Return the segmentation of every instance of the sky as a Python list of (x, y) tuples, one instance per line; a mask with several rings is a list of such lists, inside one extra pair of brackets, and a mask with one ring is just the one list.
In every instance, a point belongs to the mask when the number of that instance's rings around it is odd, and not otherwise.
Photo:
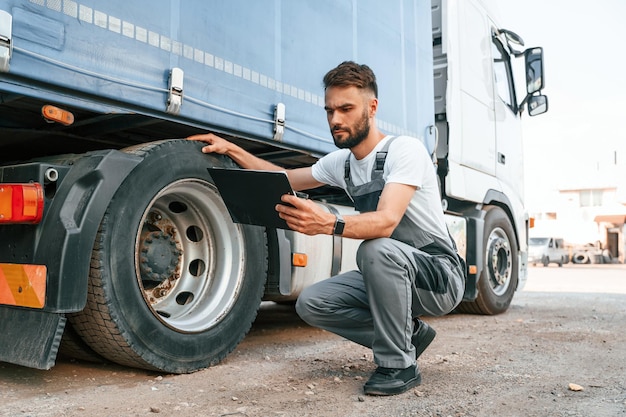
[[(560, 188), (584, 188), (602, 174), (604, 169), (614, 163), (616, 151), (618, 163), (626, 167), (626, 62), (623, 44), (626, 39), (626, 0), (597, 0), (593, 2), (577, 0), (498, 0), (501, 26), (517, 33), (524, 39), (526, 47), (543, 46), (544, 52), (545, 87), (543, 91), (549, 98), (548, 113), (530, 118), (525, 112), (523, 119), (525, 158), (526, 198), (530, 211), (550, 204)], [(609, 181), (626, 187), (626, 178), (616, 176)]]

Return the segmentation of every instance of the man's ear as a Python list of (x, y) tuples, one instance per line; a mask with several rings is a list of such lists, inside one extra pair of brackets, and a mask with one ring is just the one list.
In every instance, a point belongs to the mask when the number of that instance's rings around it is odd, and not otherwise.
[(375, 117), (377, 111), (378, 103), (378, 99), (374, 97), (372, 97), (369, 101), (368, 105), (368, 109), (369, 117), (371, 118)]

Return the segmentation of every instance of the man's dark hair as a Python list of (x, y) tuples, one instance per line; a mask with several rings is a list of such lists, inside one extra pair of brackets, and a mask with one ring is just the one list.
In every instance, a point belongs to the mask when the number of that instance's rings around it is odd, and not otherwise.
[(372, 91), (377, 99), (378, 95), (378, 91), (375, 74), (373, 72), (367, 65), (360, 65), (352, 61), (344, 61), (335, 68), (331, 70), (324, 76), (323, 80), (324, 88), (326, 89), (330, 87), (346, 87), (353, 86), (362, 89), (366, 89)]

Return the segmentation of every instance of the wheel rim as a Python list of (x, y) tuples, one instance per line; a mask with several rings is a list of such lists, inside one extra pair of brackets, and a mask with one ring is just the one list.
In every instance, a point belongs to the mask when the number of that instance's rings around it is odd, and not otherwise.
[(200, 180), (179, 180), (168, 185), (155, 196), (145, 210), (136, 234), (135, 253), (136, 278), (146, 303), (154, 316), (173, 330), (184, 333), (200, 332), (214, 326), (227, 316), (235, 301), (242, 285), (245, 256), (241, 227), (233, 223), (220, 196), (210, 183)]
[(494, 293), (499, 296), (505, 294), (510, 284), (512, 272), (512, 259), (510, 242), (506, 233), (500, 228), (494, 228), (490, 234), (487, 243), (486, 261), (490, 287)]

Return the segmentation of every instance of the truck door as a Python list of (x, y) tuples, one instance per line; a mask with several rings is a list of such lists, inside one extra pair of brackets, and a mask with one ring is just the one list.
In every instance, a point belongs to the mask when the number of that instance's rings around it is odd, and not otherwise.
[(463, 200), (480, 201), (484, 199), (487, 190), (500, 188), (496, 180), (496, 143), (494, 123), (494, 94), (490, 28), (491, 23), (482, 5), (474, 0), (443, 2), (444, 8), (442, 53), (447, 57), (447, 75), (445, 111), (449, 127), (448, 142), (448, 160), (450, 171), (446, 178), (445, 190), (447, 196)]
[(493, 115), (493, 92), (490, 59), (489, 39), (487, 35), (490, 22), (488, 21), (486, 13), (479, 4), (473, 1), (458, 2), (459, 12), (459, 36), (460, 44), (459, 48), (461, 68), (460, 80), (461, 92), (460, 96), (462, 125), (462, 165), (490, 175), (495, 175), (495, 134), (492, 123)]
[(500, 39), (494, 36), (491, 40), (491, 46), (493, 65), (494, 109), (496, 155), (496, 175), (505, 194), (511, 196), (523, 195), (523, 151), (519, 113), (518, 114), (511, 64), (511, 58)]

